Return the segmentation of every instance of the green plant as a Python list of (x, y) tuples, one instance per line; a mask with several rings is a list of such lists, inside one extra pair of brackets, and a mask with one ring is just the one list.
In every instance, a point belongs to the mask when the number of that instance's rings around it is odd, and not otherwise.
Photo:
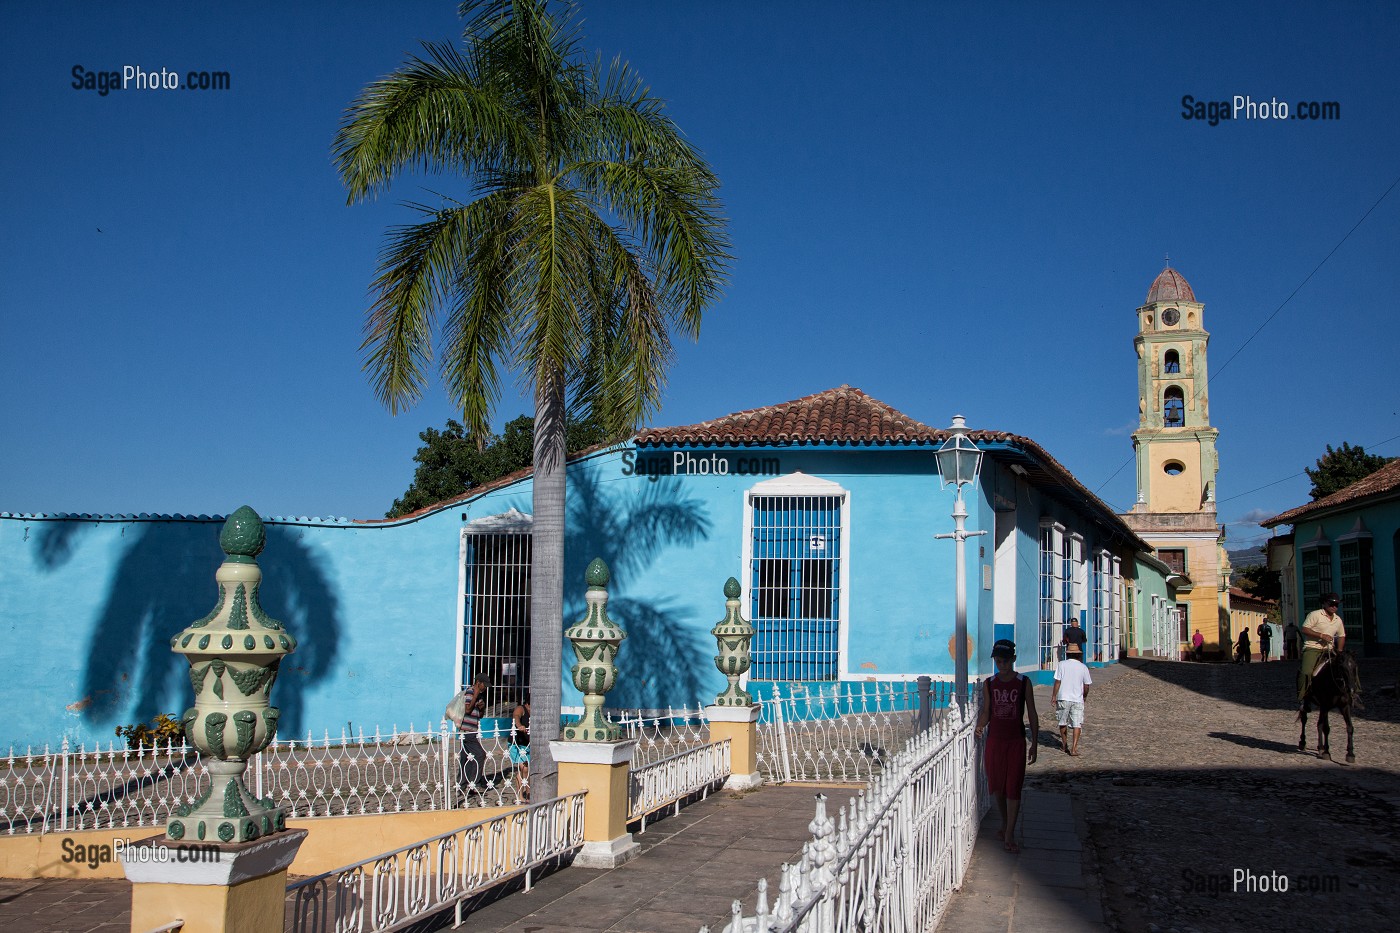
[(125, 739), (130, 749), (154, 748), (168, 743), (183, 744), (186, 738), (182, 721), (171, 714), (162, 713), (156, 716), (149, 725), (142, 723), (116, 727), (115, 734)]

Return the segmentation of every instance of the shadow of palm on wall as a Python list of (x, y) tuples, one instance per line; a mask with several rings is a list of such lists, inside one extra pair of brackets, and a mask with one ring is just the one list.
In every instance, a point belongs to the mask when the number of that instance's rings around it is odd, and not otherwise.
[[(147, 522), (130, 526), (124, 536), (132, 539), (118, 562), (89, 641), (81, 683), (81, 715), (90, 725), (111, 727), (126, 722), (144, 722), (163, 712), (181, 713), (192, 701), (185, 662), (170, 651), (169, 638), (212, 608), (218, 597), (213, 574), (223, 559), (217, 540), (221, 526), (214, 522)], [(267, 529), (267, 546), (258, 561), (265, 575), (259, 596), (268, 613), (284, 622), (300, 643), (297, 652), (282, 662), (281, 674), (273, 691), (273, 704), (282, 708), (282, 735), (296, 735), (310, 725), (303, 721), (305, 689), (325, 679), (332, 670), (341, 629), (338, 602), (315, 553), (302, 541), (305, 529), (271, 524)], [(40, 557), (51, 570), (65, 563), (84, 524), (60, 521), (41, 530)]]
[[(610, 708), (657, 708), (683, 697), (690, 703), (700, 696), (703, 680), (699, 673), (709, 668), (713, 648), (692, 626), (692, 618), (668, 598), (641, 599), (628, 595), (628, 590), (671, 549), (688, 548), (708, 538), (711, 525), (703, 502), (683, 497), (678, 483), (652, 483), (639, 495), (605, 489), (595, 476), (569, 476), (567, 537), (565, 547), (566, 626), (583, 615), (584, 570), (593, 557), (601, 557), (611, 569), (609, 613), (628, 632), (619, 661), (620, 678), (606, 700)], [(565, 666), (573, 664), (573, 653), (566, 639), (562, 647)]]

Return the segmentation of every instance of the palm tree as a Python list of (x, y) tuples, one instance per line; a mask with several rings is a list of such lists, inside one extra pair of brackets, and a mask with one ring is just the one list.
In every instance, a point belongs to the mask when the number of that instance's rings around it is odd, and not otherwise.
[[(672, 353), (671, 330), (697, 338), (703, 311), (718, 298), (730, 256), (715, 175), (667, 116), (663, 105), (619, 59), (606, 66), (584, 62), (571, 8), (552, 16), (548, 0), (467, 0), (463, 49), (425, 42), (424, 53), (366, 88), (345, 113), (334, 146), (335, 161), (352, 203), (377, 195), (402, 171), (425, 171), (465, 176), (471, 197), (410, 205), (422, 220), (391, 230), (379, 264), (361, 350), (376, 394), (393, 414), (419, 400), (436, 350), (440, 377), (472, 436), (486, 438), (505, 371), (533, 392), (535, 408), (531, 640), (532, 694), (541, 723), (558, 722), (561, 661), (566, 415), (594, 418), (612, 438), (622, 439), (657, 409)], [(535, 800), (555, 794), (557, 773), (546, 742), (558, 736), (554, 728), (533, 730), (531, 755)]]

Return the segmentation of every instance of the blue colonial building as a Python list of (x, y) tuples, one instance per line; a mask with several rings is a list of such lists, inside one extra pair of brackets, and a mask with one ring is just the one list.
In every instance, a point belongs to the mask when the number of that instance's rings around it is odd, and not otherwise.
[[(600, 556), (612, 567), (610, 613), (627, 631), (610, 706), (638, 708), (695, 707), (722, 688), (709, 629), (723, 614), (722, 586), (730, 575), (742, 581), (744, 610), (757, 629), (750, 682), (953, 679), (954, 563), (952, 543), (933, 536), (951, 531), (954, 491), (941, 483), (934, 453), (948, 436), (847, 385), (796, 400), (681, 427), (647, 429), (626, 443), (573, 456), (567, 466), (566, 624), (582, 612), (583, 568)], [(296, 634), (300, 648), (283, 663), (276, 690), (285, 735), (436, 723), (446, 700), (473, 673), (484, 673), (503, 704), (538, 673), (528, 670), (532, 476), (523, 471), (400, 519), (378, 521), (269, 517), (262, 604)], [(213, 605), (219, 517), (20, 515), (0, 513), (0, 617), (6, 626), (0, 704), (7, 713), (0, 741), (17, 744), (110, 738), (113, 728), (187, 705), (187, 673), (169, 651), (168, 638)], [(985, 454), (979, 482), (968, 491), (969, 528), (986, 534), (967, 542), (968, 635), (973, 676), (992, 672), (987, 650), (999, 636), (1017, 640), (1020, 670), (1047, 671), (1054, 663), (1065, 622), (1078, 617), (1090, 638), (1090, 661), (1106, 663), (1150, 640), (1152, 619), (1142, 618), (1146, 595), (1165, 591), (1164, 567), (1129, 526), (1033, 440), (1003, 430), (977, 429), (968, 435)], [(579, 700), (566, 682), (565, 704)]]
[(1260, 526), (1275, 529), (1291, 524), (1292, 534), (1278, 536), (1269, 541), (1270, 568), (1281, 573), (1283, 622), (1292, 621), (1300, 627), (1309, 612), (1319, 608), (1322, 594), (1339, 593), (1348, 649), (1369, 656), (1400, 657), (1400, 459), (1337, 492), (1263, 521)]

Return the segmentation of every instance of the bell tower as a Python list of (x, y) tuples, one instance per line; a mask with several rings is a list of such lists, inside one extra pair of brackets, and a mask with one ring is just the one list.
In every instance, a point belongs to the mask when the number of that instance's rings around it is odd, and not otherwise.
[(1133, 510), (1160, 513), (1215, 512), (1216, 446), (1218, 431), (1210, 426), (1207, 363), (1208, 334), (1204, 328), (1203, 304), (1197, 301), (1191, 287), (1177, 271), (1168, 267), (1153, 282), (1144, 305), (1137, 309), (1138, 331), (1134, 342), (1138, 360), (1139, 427), (1132, 435), (1136, 454), (1138, 498)]
[(1207, 651), (1226, 651), (1230, 640), (1229, 595), (1230, 565), (1223, 546), (1223, 528), (1216, 523), (1217, 431), (1210, 423), (1207, 354), (1209, 335), (1204, 326), (1204, 306), (1181, 274), (1168, 266), (1154, 279), (1143, 305), (1137, 309), (1136, 351), (1139, 424), (1132, 436), (1137, 466), (1137, 497), (1131, 511), (1121, 516), (1175, 573), (1180, 642), (1183, 648), (1198, 629), (1204, 635)]

